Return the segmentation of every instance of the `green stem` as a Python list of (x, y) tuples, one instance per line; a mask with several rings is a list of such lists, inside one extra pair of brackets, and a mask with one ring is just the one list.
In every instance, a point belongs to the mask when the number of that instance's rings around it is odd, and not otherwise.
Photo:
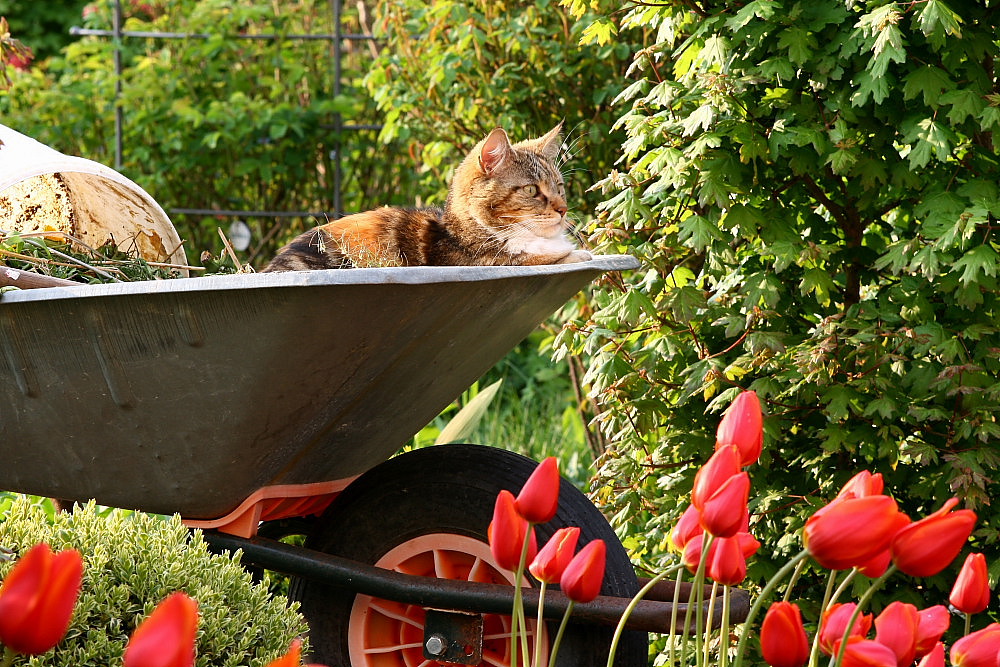
[(965, 613), (965, 623), (964, 636), (970, 635), (971, 629), (971, 614)]
[(518, 636), (520, 633), (525, 657), (525, 661), (527, 665), (528, 646), (526, 632), (521, 585), (523, 574), (526, 564), (532, 532), (532, 527), (529, 523), (522, 548), (519, 564), (515, 573), (514, 588), (514, 599), (511, 622), (511, 667), (517, 667), (518, 647)]
[(801, 560), (797, 565), (788, 583), (783, 597), (783, 601), (788, 602), (794, 587), (800, 577), (805, 565), (807, 561)]
[(828, 601), (823, 608), (824, 609), (829, 605), (835, 604), (839, 598), (844, 592), (859, 572), (860, 571), (856, 568), (849, 571), (849, 572)]
[[(570, 600), (562, 619), (555, 639), (553, 643), (551, 652), (549, 656), (548, 665), (556, 665), (555, 661), (559, 647), (571, 613), (575, 605), (574, 601)], [(511, 667), (517, 667), (515, 665)]]
[(680, 593), (684, 576), (685, 568), (681, 565), (679, 568), (675, 584), (673, 600), (671, 611), (670, 633), (669, 646), (669, 665), (676, 665), (676, 653), (677, 621)]
[[(703, 537), (701, 556), (693, 584), (696, 598), (695, 637), (695, 660), (698, 667), (702, 667), (702, 636), (704, 616), (702, 610), (704, 599), (704, 591), (705, 571), (710, 547), (715, 537), (706, 532)], [(691, 609), (689, 597), (689, 611)], [(682, 652), (682, 659), (685, 657)]]
[[(832, 569), (828, 575), (827, 582), (822, 603), (820, 606), (820, 619), (827, 608), (831, 601), (833, 594), (833, 589), (837, 572)], [(812, 642), (808, 664), (811, 667), (815, 667), (818, 659), (819, 651), (819, 641), (820, 633), (817, 629)], [(817, 622), (817, 627), (821, 624)]]
[[(712, 628), (714, 612), (715, 602), (717, 595), (718, 583), (713, 581), (711, 594), (706, 615), (706, 620), (704, 654), (704, 664), (709, 665), (709, 656), (711, 645)], [(722, 642), (720, 641), (720, 647)]]
[(751, 607), (743, 626), (738, 644), (733, 667), (741, 667), (751, 627), (757, 615), (781, 580), (792, 572), (799, 562), (809, 556), (808, 550), (803, 550), (787, 562), (767, 583)]
[(541, 648), (544, 623), (543, 611), (544, 601), (547, 585), (546, 581), (542, 581), (539, 590), (538, 606), (535, 633), (535, 648), (532, 663), (538, 666), (541, 653)]
[[(615, 629), (609, 651), (607, 667), (611, 667), (613, 663), (620, 638), (625, 628), (625, 624), (637, 605), (653, 587), (657, 583), (672, 573), (675, 569), (683, 570), (683, 564), (677, 564), (662, 572), (651, 579), (639, 590), (626, 607)], [(674, 623), (676, 619), (676, 603), (672, 612), (672, 616), (671, 631), (673, 631)], [(678, 596), (675, 589), (675, 600)], [(550, 660), (550, 665), (555, 663)]]
[(729, 629), (730, 613), (730, 586), (725, 586), (723, 594), (723, 613), (721, 631), (720, 637), (724, 640), (720, 642), (720, 656), (719, 667), (727, 667), (728, 661)]
[(848, 622), (841, 640), (839, 649), (836, 654), (835, 659), (831, 664), (837, 666), (842, 664), (843, 658), (852, 629), (857, 619), (861, 614), (863, 609), (888, 577), (895, 573), (896, 569), (895, 564), (892, 564), (881, 577), (875, 580), (860, 598), (852, 615)]

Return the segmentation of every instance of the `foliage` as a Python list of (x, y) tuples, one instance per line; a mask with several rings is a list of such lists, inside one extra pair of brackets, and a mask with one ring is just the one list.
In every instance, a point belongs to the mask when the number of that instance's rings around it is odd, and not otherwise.
[(427, 200), (443, 201), (448, 176), (461, 157), (493, 128), (502, 125), (515, 141), (541, 135), (562, 120), (573, 160), (567, 165), (571, 212), (585, 219), (598, 199), (584, 194), (591, 184), (612, 165), (618, 150), (617, 141), (607, 139), (613, 121), (609, 107), (630, 50), (628, 44), (578, 46), (586, 24), (573, 21), (566, 11), (549, 0), (519, 4), (516, 11), (498, 0), (410, 0), (378, 3), (376, 32), (386, 43), (365, 81), (384, 116), (383, 141), (397, 138), (411, 142), (411, 151), (419, 157)]
[[(918, 2), (706, 3), (696, 1), (636, 4), (622, 14), (607, 3), (605, 21), (619, 20), (622, 34), (646, 34), (617, 100), (626, 136), (619, 165), (599, 184), (605, 195), (596, 236), (607, 251), (632, 253), (645, 263), (622, 291), (607, 289), (595, 296), (597, 311), (559, 334), (561, 350), (592, 354), (588, 380), (602, 407), (599, 423), (614, 443), (601, 465), (599, 497), (629, 536), (631, 546), (655, 562), (664, 551), (667, 530), (679, 513), (697, 464), (712, 447), (715, 417), (743, 388), (756, 390), (767, 410), (764, 470), (753, 479), (762, 496), (752, 509), (755, 535), (787, 555), (805, 517), (856, 469), (868, 467), (885, 475), (886, 484), (908, 513), (929, 512), (954, 493), (980, 509), (997, 496), (998, 377), (997, 272), (1000, 267), (998, 130), (1000, 99), (996, 94), (996, 8), (983, 3)], [(992, 562), (997, 562), (997, 520), (985, 511), (976, 537)], [(774, 570), (765, 561), (750, 571), (758, 581)], [(925, 585), (940, 592), (945, 583), (932, 578)], [(584, 8), (578, 0), (564, 0), (578, 12)]]
[[(210, 554), (199, 532), (190, 533), (177, 517), (169, 519), (117, 510), (99, 512), (92, 503), (71, 513), (52, 513), (25, 496), (0, 496), (0, 545), (19, 554), (39, 542), (48, 542), (55, 551), (73, 547), (81, 552), (85, 563), (83, 588), (67, 637), (52, 651), (29, 661), (32, 666), (103, 664), (119, 664), (126, 642), (135, 627), (169, 592), (184, 591), (199, 601), (200, 615), (197, 667), (246, 665), (258, 667), (284, 653), (293, 638), (306, 633), (304, 619), (281, 598), (271, 598), (263, 584), (255, 584), (239, 563), (239, 556)], [(0, 562), (0, 571), (5, 573), (12, 564)], [(27, 658), (19, 658), (14, 664), (29, 664)]]
[[(333, 14), (328, 3), (317, 0), (263, 4), (249, 0), (150, 2), (148, 9), (131, 11), (122, 28), (131, 31), (161, 31), (196, 35), (186, 39), (124, 38), (120, 106), (123, 117), (123, 162), (120, 171), (144, 187), (166, 209), (297, 211), (316, 212), (304, 219), (281, 217), (248, 219), (253, 235), (248, 258), (262, 263), (291, 235), (324, 220), (322, 212), (332, 212), (336, 150), (343, 156), (344, 208), (356, 210), (395, 201), (396, 193), (408, 193), (412, 169), (371, 149), (372, 133), (338, 131), (340, 122), (370, 122), (372, 104), (356, 84), (371, 57), (364, 42), (347, 43), (342, 63), (344, 86), (337, 95), (334, 64), (328, 40), (252, 39), (254, 35), (333, 34)], [(115, 165), (114, 134), (115, 84), (113, 39), (98, 36), (80, 38), (62, 49), (60, 54), (16, 77), (13, 88), (0, 98), (4, 123), (58, 150)], [(197, 261), (198, 253), (220, 246), (216, 229), (229, 217), (172, 214), (173, 220), (186, 241), (190, 261)], [(85, 28), (111, 29), (110, 0), (100, 0), (87, 15)], [(344, 10), (344, 32), (365, 32), (358, 9)]]

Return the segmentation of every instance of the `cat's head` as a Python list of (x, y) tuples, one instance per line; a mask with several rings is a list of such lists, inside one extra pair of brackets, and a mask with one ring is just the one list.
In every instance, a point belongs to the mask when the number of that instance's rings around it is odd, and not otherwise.
[(501, 237), (526, 231), (545, 238), (559, 237), (568, 229), (566, 192), (563, 178), (558, 168), (558, 158), (561, 146), (561, 123), (541, 137), (512, 144), (504, 130), (498, 127), (477, 144), (456, 170), (449, 196), (448, 207), (453, 214), (476, 221)]

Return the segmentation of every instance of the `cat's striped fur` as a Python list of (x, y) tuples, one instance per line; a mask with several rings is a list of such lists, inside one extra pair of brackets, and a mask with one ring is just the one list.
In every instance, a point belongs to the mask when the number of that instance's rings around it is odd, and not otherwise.
[(472, 150), (456, 170), (444, 209), (433, 208), (415, 209), (385, 207), (344, 217), (306, 232), (283, 248), (263, 271), (282, 271), (377, 266), (460, 265), (530, 265), (587, 261), (591, 254), (576, 248), (566, 235), (569, 228), (564, 180), (557, 167), (561, 125), (540, 138), (511, 144), (504, 129), (496, 128)]

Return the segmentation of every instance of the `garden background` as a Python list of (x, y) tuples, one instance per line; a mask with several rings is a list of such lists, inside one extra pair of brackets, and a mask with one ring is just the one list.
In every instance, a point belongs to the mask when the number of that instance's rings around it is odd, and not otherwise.
[[(768, 548), (751, 562), (748, 585), (762, 581), (799, 546), (802, 523), (860, 468), (879, 472), (906, 513), (925, 516), (954, 494), (981, 516), (972, 542), (998, 572), (998, 434), (1000, 347), (997, 306), (1000, 95), (996, 4), (982, 1), (818, 2), (670, 0), (626, 3), (540, 0), (515, 5), (484, 0), (360, 3), (342, 8), (346, 33), (373, 33), (378, 39), (346, 41), (338, 87), (328, 41), (240, 40), (243, 34), (333, 32), (330, 3), (199, 0), (125, 2), (125, 29), (211, 34), (210, 39), (124, 39), (121, 93), (116, 97), (112, 39), (69, 36), (69, 25), (111, 29), (111, 3), (0, 1), (14, 37), (35, 50), (32, 62), (8, 71), (12, 86), (0, 95), (2, 122), (63, 152), (113, 164), (115, 99), (124, 117), (122, 170), (167, 209), (332, 211), (333, 149), (341, 152), (344, 209), (442, 203), (449, 174), (465, 151), (497, 124), (517, 139), (540, 134), (562, 119), (573, 158), (566, 166), (572, 210), (589, 244), (599, 252), (633, 254), (643, 268), (603, 280), (515, 351), (482, 382), (505, 377), (504, 391), (473, 439), (566, 461), (564, 469), (604, 509), (640, 566), (655, 571), (670, 558), (668, 533), (686, 504), (694, 473), (712, 451), (719, 414), (743, 388), (757, 391), (766, 412), (764, 455), (753, 474), (752, 531)], [(240, 259), (260, 266), (284, 240), (322, 220), (318, 216), (246, 218), (252, 241)], [(233, 223), (227, 215), (172, 214), (193, 262), (221, 254), (217, 231)], [(897, 576), (880, 596), (924, 605), (943, 602), (955, 571), (914, 584)], [(419, 436), (417, 444), (430, 440), (449, 414)], [(380, 126), (349, 133), (342, 125)]]

